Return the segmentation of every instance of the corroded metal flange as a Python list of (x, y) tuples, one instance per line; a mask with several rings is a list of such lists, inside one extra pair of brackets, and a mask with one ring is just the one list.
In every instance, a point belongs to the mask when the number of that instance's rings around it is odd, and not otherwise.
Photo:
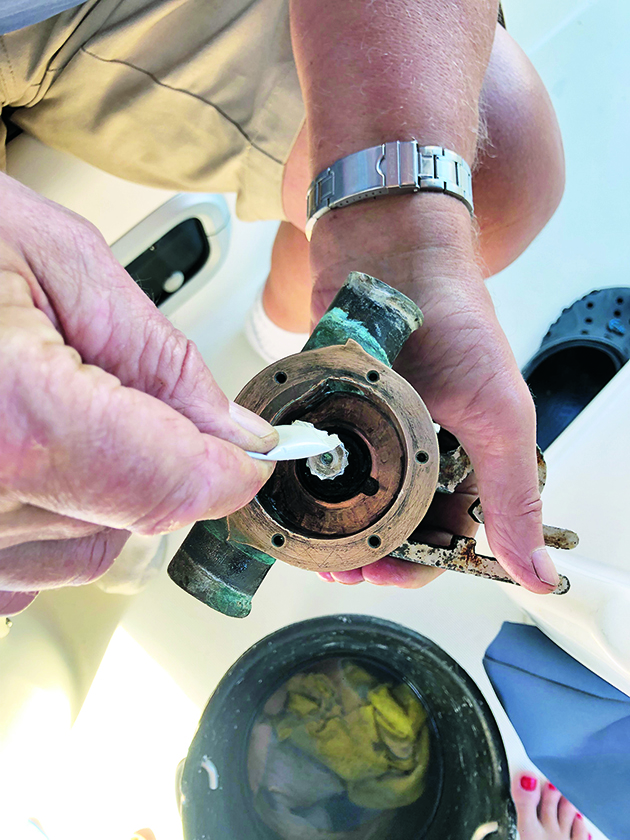
[(406, 540), (424, 516), (435, 494), (439, 470), (439, 449), (432, 420), (421, 398), (407, 381), (365, 351), (359, 344), (350, 339), (346, 344), (301, 352), (265, 369), (242, 390), (236, 401), (275, 424), (304, 420), (340, 436), (348, 452), (348, 466), (339, 477), (325, 482), (310, 472), (302, 461), (279, 463), (271, 480), (250, 504), (228, 517), (229, 541), (254, 547), (292, 565), (313, 570), (344, 570), (366, 565), (388, 554)]
[[(477, 555), (474, 538), (453, 535), (450, 546), (424, 544), (421, 524), (435, 493), (453, 493), (473, 468), (461, 445), (441, 453), (429, 412), (412, 386), (390, 369), (406, 341), (422, 323), (422, 313), (410, 299), (380, 281), (359, 272), (352, 272), (313, 332), (302, 353), (284, 359), (261, 372), (243, 390), (236, 401), (275, 424), (304, 420), (340, 436), (342, 463), (307, 464), (306, 460), (278, 463), (271, 479), (247, 507), (221, 520), (197, 522), (169, 565), (168, 573), (177, 584), (198, 599), (228, 616), (243, 617), (249, 613), (253, 596), (276, 559), (307, 569), (337, 571), (361, 567), (387, 555), (413, 562), (514, 583), (494, 558)], [(574, 532), (544, 526), (545, 544), (567, 549), (578, 544)], [(469, 511), (476, 522), (484, 521), (479, 501)], [(545, 463), (539, 451), (539, 482), (544, 485)], [(562, 575), (556, 593), (566, 592), (570, 584)]]

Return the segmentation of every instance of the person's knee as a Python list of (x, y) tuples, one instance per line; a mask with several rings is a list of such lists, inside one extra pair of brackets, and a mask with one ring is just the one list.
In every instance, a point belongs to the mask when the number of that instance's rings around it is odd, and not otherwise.
[(500, 26), (497, 31), (482, 93), (482, 116), (485, 122), (486, 136), (480, 143), (474, 186), (475, 207), (480, 229), (480, 250), (488, 275), (494, 274), (516, 259), (542, 229), (556, 210), (564, 191), (564, 158), (560, 131), (554, 110), (544, 85), (532, 64), (514, 40)]

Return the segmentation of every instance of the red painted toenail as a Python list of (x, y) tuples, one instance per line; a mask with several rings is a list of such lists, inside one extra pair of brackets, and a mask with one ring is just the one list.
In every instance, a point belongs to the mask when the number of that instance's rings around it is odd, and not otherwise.
[(520, 782), (522, 789), (529, 791), (535, 790), (537, 785), (537, 779), (534, 777), (526, 775), (522, 775)]
[(554, 791), (556, 790), (556, 787), (550, 782), (548, 782), (547, 785), (548, 789)]
[(582, 820), (583, 818), (583, 817), (580, 812), (576, 813), (576, 818)]

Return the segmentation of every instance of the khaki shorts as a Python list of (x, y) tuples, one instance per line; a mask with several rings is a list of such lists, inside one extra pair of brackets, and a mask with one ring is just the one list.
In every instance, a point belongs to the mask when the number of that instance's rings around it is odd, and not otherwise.
[(284, 165), (304, 119), (304, 109), (290, 42), (288, 0), (87, 0), (84, 5), (0, 38), (0, 105), (18, 109), (10, 116), (13, 122), (51, 147), (67, 151), (100, 168), (128, 180), (177, 191), (236, 191), (241, 219), (284, 219), (281, 194)]

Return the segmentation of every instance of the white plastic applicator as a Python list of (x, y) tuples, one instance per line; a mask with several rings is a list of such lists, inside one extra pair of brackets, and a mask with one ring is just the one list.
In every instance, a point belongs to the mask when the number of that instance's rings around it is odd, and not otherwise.
[(279, 444), (266, 454), (248, 451), (248, 455), (255, 459), (269, 461), (295, 460), (320, 455), (333, 450), (342, 445), (338, 436), (315, 428), (311, 423), (298, 420), (289, 425), (275, 426), (279, 436)]

